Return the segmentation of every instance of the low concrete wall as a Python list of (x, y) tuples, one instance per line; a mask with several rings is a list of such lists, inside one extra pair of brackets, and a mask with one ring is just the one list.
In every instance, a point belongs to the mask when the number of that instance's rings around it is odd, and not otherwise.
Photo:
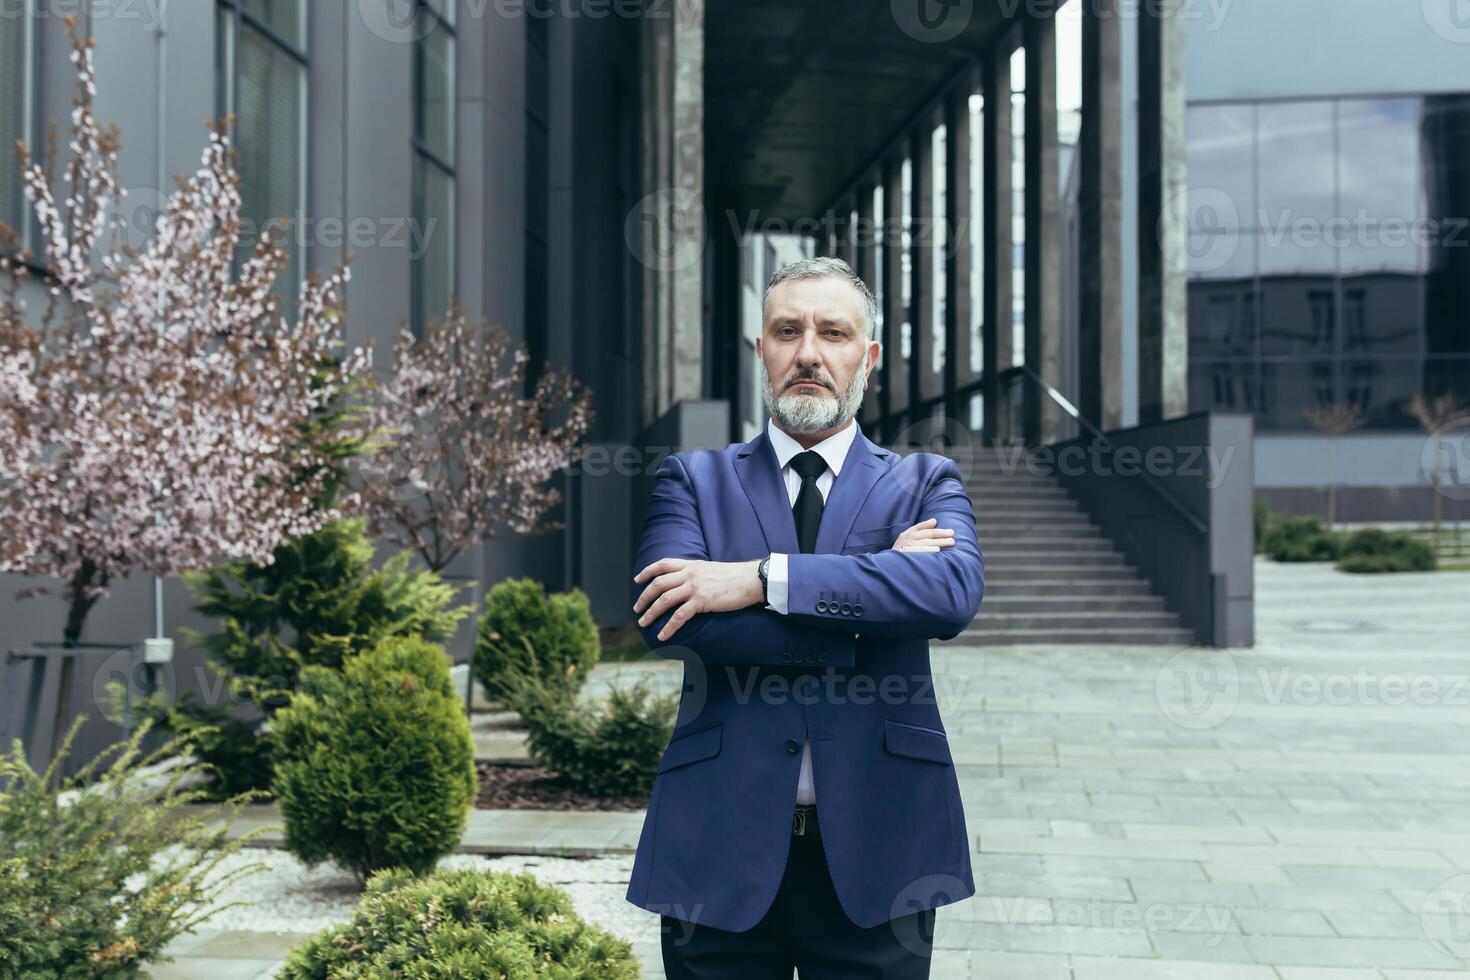
[(1220, 647), (1253, 645), (1253, 418), (1242, 414), (1201, 413), (1106, 433), (1111, 446), (1087, 436), (1046, 446), (1055, 457), (1058, 478), (1185, 623), (1195, 631), (1198, 643)]

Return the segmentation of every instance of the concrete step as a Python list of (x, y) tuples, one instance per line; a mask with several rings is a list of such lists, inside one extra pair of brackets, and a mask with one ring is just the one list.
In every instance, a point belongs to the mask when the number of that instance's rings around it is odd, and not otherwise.
[(1082, 523), (1059, 523), (1039, 521), (1018, 523), (990, 522), (977, 524), (976, 531), (982, 542), (993, 542), (1010, 538), (1032, 541), (1047, 539), (1090, 539), (1102, 537), (1101, 532), (1095, 526)]
[(1111, 539), (1103, 537), (1095, 527), (1078, 530), (1067, 528), (1057, 529), (1043, 526), (1036, 528), (1008, 528), (992, 529), (987, 537), (981, 537), (982, 544), (1000, 550), (1010, 550), (1034, 543), (1050, 550), (1068, 550), (1073, 547), (1083, 550), (1114, 547)]
[(1058, 629), (1054, 628), (1030, 629), (981, 629), (965, 630), (949, 643), (981, 646), (1013, 645), (1108, 644), (1185, 646), (1195, 645), (1194, 631), (1183, 628), (1142, 628), (1118, 627), (1113, 628)]
[(982, 543), (982, 556), (988, 569), (992, 564), (999, 569), (1018, 565), (1054, 567), (1068, 565), (1124, 565), (1125, 559), (1121, 554), (1111, 549), (1111, 542), (1105, 542), (1109, 548), (1092, 550), (1076, 547), (1064, 548), (1050, 542), (1044, 547), (1029, 548), (1022, 550), (990, 549)]
[(987, 571), (987, 580), (985, 586), (983, 603), (988, 604), (994, 599), (1003, 597), (1045, 595), (1072, 595), (1085, 598), (1098, 597), (1125, 597), (1149, 594), (1149, 583), (1140, 577), (1083, 579), (1074, 577), (1065, 579), (1055, 578), (1018, 579), (1006, 577), (995, 580)]
[(1111, 564), (1097, 563), (1080, 564), (1074, 563), (1040, 563), (1021, 561), (1010, 563), (998, 563), (993, 560), (993, 556), (985, 553), (982, 549), (986, 572), (987, 588), (990, 583), (999, 581), (1026, 582), (1041, 580), (1063, 580), (1069, 583), (1078, 583), (1102, 581), (1139, 580), (1137, 568), (1125, 562)]
[(987, 589), (981, 605), (980, 616), (988, 614), (998, 615), (1106, 612), (1167, 612), (1162, 597), (1149, 594), (1094, 596), (1058, 593), (1039, 594), (1031, 593), (994, 595)]
[(1110, 611), (1033, 613), (988, 612), (983, 601), (980, 611), (968, 629), (999, 629), (1004, 630), (1033, 629), (1146, 628), (1176, 628), (1180, 625), (1176, 614), (1165, 610), (1135, 612), (1131, 611), (1115, 612)]
[(1073, 498), (1053, 498), (1044, 501), (1037, 498), (991, 497), (977, 499), (972, 497), (970, 501), (977, 517), (993, 517), (1006, 520), (1024, 520), (1030, 517), (1069, 517), (1074, 520), (1092, 520)]

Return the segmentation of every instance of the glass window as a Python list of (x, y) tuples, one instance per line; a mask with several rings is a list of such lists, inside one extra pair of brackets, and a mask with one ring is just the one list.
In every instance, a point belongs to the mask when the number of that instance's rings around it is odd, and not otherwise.
[(1338, 398), (1334, 361), (1323, 359), (1264, 359), (1260, 364), (1260, 402), (1257, 421), (1260, 429), (1300, 431), (1313, 429), (1307, 415), (1310, 410), (1336, 402)]
[(1358, 407), (1370, 429), (1416, 429), (1420, 426), (1408, 412), (1408, 401), (1424, 388), (1424, 360), (1419, 357), (1397, 358), (1377, 357), (1371, 360), (1348, 359), (1342, 363), (1342, 399)]
[(1222, 361), (1191, 358), (1188, 371), (1191, 403), (1194, 411), (1209, 411), (1243, 413), (1256, 413), (1259, 409), (1259, 397), (1258, 362), (1252, 359)]
[(1285, 229), (1300, 218), (1323, 223), (1337, 214), (1335, 195), (1334, 104), (1330, 99), (1298, 102), (1267, 102), (1257, 105), (1257, 194), (1256, 221), (1262, 229)]
[(1426, 259), (1428, 269), (1425, 279), (1425, 348), (1433, 354), (1470, 354), (1470, 251), (1470, 93), (1425, 96), (1422, 122), (1426, 211), (1431, 242)]
[(24, 235), (26, 209), (20, 175), (20, 161), (16, 149), (17, 141), (23, 140), (30, 144), (29, 121), (31, 98), (29, 81), (31, 64), (30, 52), (33, 21), (23, 3), (16, 11), (0, 16), (0, 219), (19, 235)]
[(1334, 355), (1336, 351), (1336, 282), (1331, 276), (1304, 276), (1263, 278), (1260, 287), (1261, 313), (1261, 354), (1266, 355)]
[[(1402, 404), (1415, 393), (1466, 392), (1470, 379), (1470, 225), (1470, 93), (1196, 106), (1188, 110), (1188, 156), (1191, 216), (1189, 298), (1192, 403), (1200, 410), (1242, 404), (1240, 388), (1252, 370), (1237, 366), (1259, 356), (1258, 424), (1264, 429), (1309, 429), (1305, 409), (1331, 400), (1363, 405), (1367, 428), (1392, 429), (1411, 425)], [(1237, 202), (1243, 214), (1265, 215), (1257, 234), (1219, 230)], [(1255, 173), (1256, 189), (1247, 187), (1242, 174)], [(1203, 227), (1205, 207), (1216, 227)]]
[(305, 0), (241, 0), (241, 8), (264, 29), (273, 34), (286, 46), (299, 49), (305, 47), (305, 19), (306, 5)]
[(1191, 106), (1186, 113), (1186, 171), (1190, 194), (1190, 229), (1197, 232), (1255, 227), (1253, 212), (1255, 204), (1253, 152), (1254, 107), (1251, 103)]
[(1371, 228), (1385, 221), (1411, 222), (1425, 215), (1420, 183), (1421, 161), (1420, 134), (1422, 123), (1419, 97), (1371, 99), (1348, 99), (1340, 102), (1338, 121), (1338, 173), (1341, 216)]
[(241, 183), (242, 232), (237, 262), (252, 254), (261, 232), (269, 232), (273, 241), (287, 251), (288, 263), (273, 288), (288, 310), (293, 307), (303, 274), (304, 258), (296, 230), (306, 213), (306, 146), (307, 60), (302, 41), (305, 36), (305, 4), (283, 0), (247, 0), (239, 4), (224, 0), (220, 9), (219, 96), (221, 112), (235, 115), (233, 137)]
[(442, 6), (419, 3), (414, 58), (414, 213), (422, 245), (411, 254), (412, 304), (411, 321), (415, 332), (420, 334), (426, 323), (443, 317), (454, 298), (457, 262), (455, 216), (456, 169), (455, 164), (455, 35), (451, 20), (445, 15), (454, 5), (446, 1)]

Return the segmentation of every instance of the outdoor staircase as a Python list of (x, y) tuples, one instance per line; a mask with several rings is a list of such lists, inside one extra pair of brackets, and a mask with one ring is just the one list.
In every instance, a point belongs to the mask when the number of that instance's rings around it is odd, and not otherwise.
[(981, 610), (970, 626), (954, 641), (980, 645), (1090, 643), (1189, 645), (1195, 637), (1150, 589), (1148, 582), (1091, 520), (1051, 473), (1042, 474), (1005, 452), (986, 449), (957, 459), (972, 501), (987, 575)]

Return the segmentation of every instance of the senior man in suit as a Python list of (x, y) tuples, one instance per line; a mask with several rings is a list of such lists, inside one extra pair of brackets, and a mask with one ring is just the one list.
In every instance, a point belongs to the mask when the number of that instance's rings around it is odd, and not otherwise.
[(748, 444), (670, 454), (658, 470), (635, 564), (633, 607), (651, 649), (685, 663), (680, 715), (657, 772), (626, 898), (661, 915), (663, 965), (670, 980), (800, 978), (927, 977), (936, 908), (974, 894), (968, 839), (949, 743), (939, 715), (929, 660), (929, 640), (954, 638), (972, 620), (982, 599), (984, 570), (970, 503), (954, 461), (933, 453), (895, 454), (872, 443), (854, 421), (879, 354), (873, 294), (845, 262), (822, 257), (795, 262), (773, 276), (765, 292), (762, 336), (756, 341), (769, 422)]

